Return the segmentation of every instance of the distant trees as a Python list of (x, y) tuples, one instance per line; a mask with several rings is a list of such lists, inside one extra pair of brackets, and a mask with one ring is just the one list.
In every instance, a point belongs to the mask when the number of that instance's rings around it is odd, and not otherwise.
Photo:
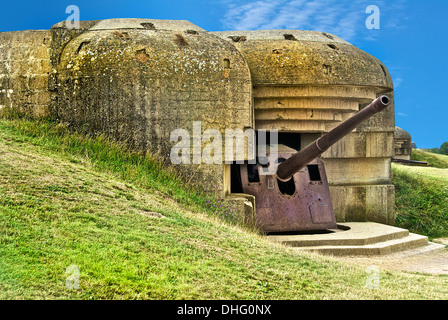
[(446, 155), (448, 155), (448, 142), (444, 142), (441, 146), (440, 149), (440, 153)]
[(427, 151), (434, 153), (448, 155), (448, 142), (444, 142), (441, 146), (440, 148), (427, 149)]

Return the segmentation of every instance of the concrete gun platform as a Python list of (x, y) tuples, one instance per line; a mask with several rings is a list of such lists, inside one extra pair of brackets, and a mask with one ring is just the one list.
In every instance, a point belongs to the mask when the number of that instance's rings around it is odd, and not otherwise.
[(320, 233), (308, 234), (272, 234), (268, 235), (269, 239), (295, 248), (298, 250), (307, 250), (337, 256), (361, 256), (384, 255), (412, 250), (416, 253), (420, 253), (444, 248), (445, 245), (428, 242), (428, 237), (412, 233), (407, 230), (383, 224), (368, 222), (351, 222), (347, 223), (338, 224), (338, 229), (326, 230)]

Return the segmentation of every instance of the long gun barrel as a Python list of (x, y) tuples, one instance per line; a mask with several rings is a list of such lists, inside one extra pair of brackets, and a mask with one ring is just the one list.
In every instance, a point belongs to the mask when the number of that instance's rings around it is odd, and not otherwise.
[(317, 139), (309, 145), (281, 163), (277, 168), (277, 178), (281, 181), (287, 181), (297, 172), (310, 162), (319, 156), (339, 140), (349, 133), (366, 120), (375, 114), (382, 111), (390, 104), (390, 100), (388, 96), (383, 95), (376, 99), (369, 105), (347, 120), (323, 136)]

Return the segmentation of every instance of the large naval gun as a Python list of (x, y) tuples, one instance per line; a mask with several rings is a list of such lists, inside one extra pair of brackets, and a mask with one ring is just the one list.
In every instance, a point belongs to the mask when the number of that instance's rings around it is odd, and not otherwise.
[[(255, 164), (246, 163), (240, 166), (240, 177), (243, 192), (255, 196), (255, 222), (260, 231), (268, 233), (279, 232), (289, 232), (337, 229), (337, 226), (324, 164), (319, 158), (320, 155), (370, 117), (383, 110), (391, 103), (388, 96), (383, 95), (376, 99), (372, 103), (326, 134), (317, 139), (301, 150), (297, 151), (284, 145), (266, 145), (263, 155), (259, 154)], [(268, 160), (259, 161), (261, 156), (267, 156)]]

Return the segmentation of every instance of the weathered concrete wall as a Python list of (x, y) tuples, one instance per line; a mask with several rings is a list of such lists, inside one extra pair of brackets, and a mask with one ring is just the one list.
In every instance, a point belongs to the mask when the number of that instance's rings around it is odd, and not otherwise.
[(50, 103), (50, 95), (48, 91), (48, 82), (50, 69), (50, 52), (51, 36), (50, 31), (16, 31), (14, 32), (4, 32), (0, 33), (0, 112), (7, 114), (22, 114), (37, 118), (42, 117), (47, 117), (49, 113), (48, 107)]
[[(277, 129), (282, 132), (300, 133), (302, 148), (353, 115), (381, 94), (388, 94), (393, 99), (393, 87), (392, 80), (386, 68), (378, 59), (333, 35), (319, 32), (290, 30), (264, 30), (259, 31), (239, 31), (217, 32), (215, 34), (233, 43), (243, 54), (249, 65), (254, 86), (254, 108), (256, 129)], [(391, 183), (390, 160), (394, 153), (393, 147), (394, 125), (394, 109), (393, 103), (386, 110), (372, 117), (322, 155), (325, 164), (336, 215), (338, 221), (375, 221), (390, 224), (394, 224), (394, 188)]]
[[(57, 118), (74, 128), (91, 134), (102, 133), (129, 144), (134, 148), (156, 152), (168, 160), (171, 149), (176, 142), (170, 141), (170, 134), (176, 129), (184, 129), (190, 134), (192, 143), (194, 136), (193, 121), (201, 122), (200, 135), (208, 129), (216, 129), (224, 136), (224, 129), (241, 129), (253, 127), (252, 100), (252, 88), (249, 68), (241, 54), (233, 45), (186, 21), (175, 21), (132, 19), (113, 19), (91, 24), (81, 33), (67, 42), (58, 59), (53, 59), (56, 80), (54, 112)], [(229, 190), (224, 160), (218, 163), (183, 165), (179, 166), (191, 182), (224, 196)], [(203, 149), (210, 141), (202, 140), (199, 155), (191, 142), (190, 162), (202, 154)], [(53, 29), (58, 35), (66, 33), (64, 24), (58, 24)], [(252, 156), (246, 153), (241, 161)]]

